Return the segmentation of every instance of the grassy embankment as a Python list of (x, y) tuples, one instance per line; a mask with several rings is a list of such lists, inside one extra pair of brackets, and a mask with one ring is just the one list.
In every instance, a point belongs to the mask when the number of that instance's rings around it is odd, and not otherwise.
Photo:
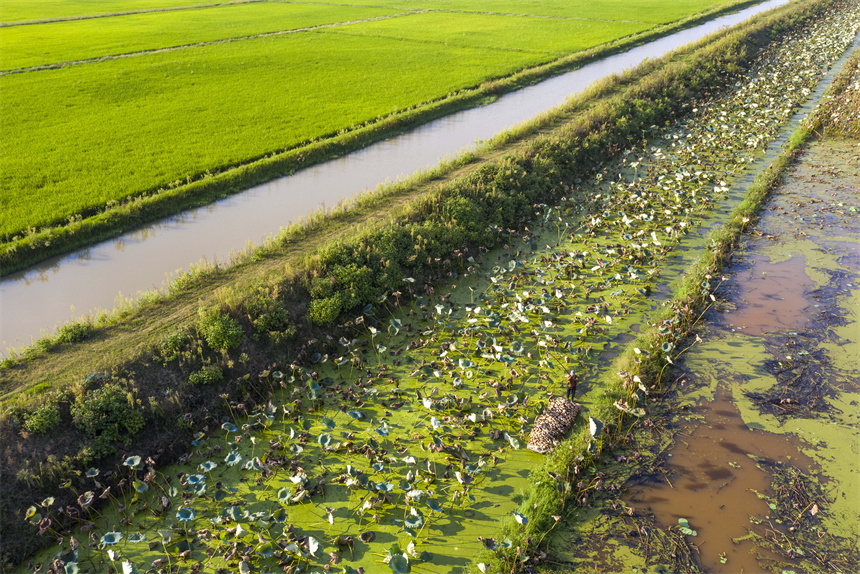
[[(727, 3), (667, 24), (655, 23), (678, 16), (677, 8), (659, 10), (649, 4), (652, 22), (615, 23), (492, 14), (459, 14), (456, 18), (441, 12), (404, 14), (389, 22), (362, 22), (348, 26), (199, 46), (62, 68), (2, 76), (4, 137), (0, 149), (3, 171), (1, 273), (9, 273), (47, 257), (112, 236), (140, 224), (192, 206), (207, 203), (306, 166), (353, 150), (456, 110), (478, 105), (504, 93), (749, 2)], [(75, 57), (49, 50), (48, 61), (131, 49), (165, 49), (186, 31), (178, 12), (158, 13), (0, 29), (20, 45), (44, 28), (48, 46), (58, 46), (74, 35), (67, 30), (99, 25), (101, 48), (70, 48)], [(193, 38), (223, 36), (215, 23), (241, 9), (254, 24), (274, 9), (255, 3), (193, 10), (194, 17), (214, 22)], [(301, 16), (302, 24), (331, 22), (330, 7), (304, 8), (280, 4), (283, 19)], [(180, 27), (150, 40), (122, 21), (140, 19), (160, 20)], [(369, 18), (393, 14), (389, 9), (354, 8), (351, 17)], [(37, 62), (31, 50), (4, 42), (18, 61)], [(527, 18), (530, 24), (527, 38), (510, 32)], [(334, 60), (340, 70), (335, 81), (329, 73)], [(611, 2), (602, 8), (606, 13), (618, 7)]]
[[(432, 262), (433, 256), (451, 257), (452, 250), (467, 244), (480, 244), (486, 241), (486, 231), (461, 230), (450, 212), (451, 204), (440, 200), (455, 198), (474, 204), (475, 209), (486, 210), (491, 214), (479, 213), (478, 219), (485, 222), (493, 221), (497, 214), (511, 219), (497, 222), (507, 226), (516, 225), (529, 211), (530, 203), (550, 196), (558, 178), (574, 178), (586, 168), (588, 157), (599, 157), (639, 134), (644, 127), (670, 116), (686, 97), (693, 95), (686, 86), (693, 85), (704, 91), (711, 82), (716, 86), (725, 70), (746, 60), (751, 54), (738, 42), (744, 35), (739, 32), (723, 34), (723, 40), (697, 54), (700, 59), (689, 63), (683, 55), (673, 63), (653, 62), (638, 72), (629, 74), (626, 79), (607, 82), (599, 91), (608, 97), (571, 128), (535, 144), (522, 154), (493, 165), (486, 166), (478, 173), (433, 195), (431, 199), (412, 205), (411, 220), (382, 232), (391, 240), (412, 235), (416, 230), (427, 238), (441, 240), (428, 248), (426, 254)], [(259, 291), (250, 295), (239, 286), (230, 292), (222, 292), (219, 297), (227, 316), (210, 310), (198, 322), (194, 320), (196, 305), (186, 307), (189, 320), (184, 327), (181, 320), (168, 327), (162, 322), (162, 330), (156, 334), (149, 332), (130, 346), (128, 341), (116, 345), (122, 337), (112, 338), (109, 344), (96, 340), (78, 345), (64, 346), (63, 350), (74, 354), (88, 347), (90, 364), (80, 363), (59, 380), (74, 378), (73, 372), (84, 373), (93, 370), (110, 370), (109, 364), (124, 356), (138, 355), (139, 360), (126, 362), (118, 371), (126, 374), (135, 370), (137, 396), (150, 402), (150, 408), (142, 408), (151, 430), (153, 422), (162, 415), (167, 421), (206, 399), (183, 383), (184, 379), (207, 363), (215, 363), (224, 368), (227, 380), (233, 380), (243, 372), (255, 372), (256, 366), (283, 352), (284, 340), (297, 325), (304, 330), (300, 314), (287, 317), (286, 307), (303, 300), (307, 306), (307, 287), (314, 287), (312, 279), (315, 274), (338, 277), (325, 269), (325, 263), (309, 261), (305, 271), (286, 279), (282, 275), (267, 282), (253, 281)], [(198, 338), (199, 355), (192, 351), (182, 369), (162, 369), (152, 365), (153, 348), (158, 346), (159, 334), (193, 332), (193, 323), (197, 323)], [(266, 336), (274, 343), (268, 350), (265, 345), (255, 345), (253, 338), (245, 336), (239, 344), (245, 358), (236, 357), (238, 350), (219, 352), (215, 348), (202, 352), (216, 337), (211, 330), (219, 325), (236, 334), (228, 328), (237, 322), (249, 334), (264, 328), (263, 341)], [(73, 469), (93, 462), (92, 453), (82, 452), (83, 458), (71, 457), (64, 461), (49, 462), (39, 476), (32, 476), (22, 484), (36, 490), (25, 489), (30, 496), (42, 488), (47, 488)], [(434, 274), (422, 259), (410, 257), (407, 252), (398, 255), (402, 273), (411, 273), (420, 283)], [(6, 370), (5, 374), (26, 381), (32, 373), (42, 378), (37, 372), (46, 366), (44, 360), (57, 359), (59, 355), (55, 352), (37, 358), (27, 366)], [(248, 261), (244, 266), (232, 271), (219, 271), (191, 279), (187, 283), (219, 281), (230, 273), (249, 269), (255, 263)], [(745, 40), (747, 48), (753, 51), (758, 41), (763, 42), (774, 20), (760, 20), (758, 35)], [(525, 169), (528, 177), (512, 190), (504, 184), (513, 170)], [(329, 247), (326, 254), (336, 257), (339, 252), (348, 257), (355, 245), (342, 244)], [(619, 95), (612, 93), (637, 78), (637, 74), (647, 76), (646, 80)], [(97, 340), (120, 330), (115, 323), (110, 329), (101, 329), (89, 334)], [(49, 397), (49, 401), (67, 408), (74, 397), (66, 395)], [(159, 406), (156, 389), (169, 391), (174, 385), (176, 393)], [(31, 435), (25, 448), (52, 448)], [(264, 260), (271, 259), (282, 246), (276, 245), (257, 255)], [(137, 319), (137, 326), (153, 323), (141, 316), (140, 311), (131, 312), (126, 319)], [(95, 356), (112, 346), (114, 350), (113, 358), (100, 361)], [(480, 190), (493, 183), (504, 186), (486, 197)], [(440, 226), (424, 218), (437, 218), (441, 209), (448, 224)], [(331, 295), (315, 299), (324, 303), (316, 311), (330, 309)], [(155, 305), (171, 305), (177, 302), (178, 293)], [(377, 290), (385, 285), (370, 285), (369, 300), (374, 300)], [(6, 418), (7, 431), (15, 432), (15, 420)], [(507, 202), (508, 210), (499, 210), (497, 201)], [(612, 125), (596, 132), (590, 128), (602, 124)], [(368, 234), (358, 241), (373, 241), (372, 229)], [(548, 127), (556, 118), (544, 118), (542, 125)], [(277, 263), (279, 276), (283, 271), (283, 259)], [(350, 285), (333, 285), (344, 291), (349, 291)], [(187, 303), (194, 300), (192, 294), (185, 293)], [(17, 385), (7, 377), (8, 389)], [(161, 351), (155, 350), (154, 357), (166, 351), (163, 344)], [(173, 446), (180, 443), (180, 438), (173, 436)], [(87, 442), (86, 436), (78, 435), (76, 439)], [(74, 330), (69, 330), (69, 338), (75, 339)], [(237, 361), (249, 363), (236, 368)], [(745, 30), (748, 34), (755, 27), (747, 26)], [(5, 467), (4, 474), (8, 479), (9, 468)], [(369, 273), (356, 270), (366, 278)], [(541, 519), (532, 523), (540, 526)], [(574, 110), (584, 102), (572, 106)], [(126, 333), (135, 330), (133, 325)]]

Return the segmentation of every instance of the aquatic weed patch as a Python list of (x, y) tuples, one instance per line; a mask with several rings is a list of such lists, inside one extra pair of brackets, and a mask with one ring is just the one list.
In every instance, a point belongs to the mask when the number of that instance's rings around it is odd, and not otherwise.
[(815, 116), (815, 128), (816, 132), (820, 131), (823, 137), (844, 137), (856, 139), (860, 139), (860, 53), (856, 53), (846, 65), (846, 73), (842, 75), (818, 110)]
[(799, 568), (814, 571), (837, 572), (850, 572), (860, 564), (860, 553), (851, 541), (828, 533), (820, 515), (828, 503), (828, 496), (817, 479), (789, 466), (769, 464), (759, 460), (759, 465), (768, 469), (773, 477), (773, 496), (758, 494), (762, 498), (768, 501), (772, 513), (762, 519), (752, 520), (751, 535), (757, 545), (781, 557), (786, 562), (771, 564), (767, 557), (762, 560), (763, 566), (774, 571), (784, 569), (786, 563), (797, 564)]
[[(857, 233), (845, 218), (844, 193), (852, 189), (850, 172), (841, 171), (825, 151), (833, 142), (816, 143), (808, 163), (815, 174), (811, 179), (820, 185), (822, 170), (832, 177), (824, 188), (839, 217), (828, 217), (820, 229), (836, 230), (817, 236), (818, 220), (808, 212), (825, 211), (818, 194), (806, 195), (809, 170), (797, 170), (762, 215), (760, 229), (751, 229), (753, 249), (781, 257), (809, 254), (814, 245), (818, 256), (809, 258), (808, 271), (819, 286), (805, 292), (810, 301), (806, 311), (813, 320), (801, 331), (780, 330), (763, 338), (725, 332), (725, 341), (707, 342), (714, 335), (708, 331), (704, 347), (693, 347), (681, 367), (693, 369), (679, 378), (682, 384), (690, 378), (709, 382), (710, 391), (727, 382), (741, 390), (749, 386), (769, 388), (777, 395), (789, 380), (776, 381), (783, 373), (809, 368), (824, 380), (814, 383), (829, 388), (827, 400), (829, 413), (813, 415), (826, 419), (822, 424), (808, 423), (795, 416), (755, 416), (739, 395), (736, 401), (743, 412), (743, 419), (750, 427), (799, 437), (821, 466), (808, 475), (796, 468), (753, 456), (758, 468), (769, 472), (772, 492), (758, 492), (770, 511), (752, 517), (748, 535), (735, 539), (736, 545), (751, 541), (762, 550), (753, 550), (763, 568), (776, 572), (811, 571), (851, 572), (857, 569), (856, 526), (855, 465), (841, 463), (846, 449), (833, 446), (854, 440), (830, 429), (841, 428), (850, 433), (856, 418), (856, 370), (848, 349), (857, 349), (850, 319), (844, 313), (855, 301), (856, 274), (848, 270), (855, 258), (843, 245)], [(621, 562), (596, 561), (592, 564), (614, 564), (613, 570), (645, 567), (663, 571), (699, 571), (696, 563), (666, 567), (677, 554), (670, 552), (649, 561), (656, 546), (644, 533), (654, 526), (647, 516), (621, 527), (622, 516), (604, 528), (601, 521), (593, 519), (584, 532), (603, 539)], [(782, 232), (785, 225), (792, 231), (778, 246), (769, 242)], [(614, 517), (619, 513), (601, 507), (592, 514), (605, 513)], [(802, 210), (781, 209), (786, 204), (802, 205)], [(732, 332), (742, 331), (742, 323), (732, 322)], [(729, 558), (727, 572), (738, 569)], [(699, 388), (689, 400), (704, 396)], [(637, 552), (631, 553), (628, 548), (638, 544)], [(727, 564), (724, 552), (720, 562)], [(812, 388), (813, 396), (821, 390)]]

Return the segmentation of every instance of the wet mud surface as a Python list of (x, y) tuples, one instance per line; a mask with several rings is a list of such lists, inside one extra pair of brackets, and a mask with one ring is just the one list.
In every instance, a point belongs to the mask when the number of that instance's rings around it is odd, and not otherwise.
[(856, 313), (860, 304), (860, 148), (855, 141), (832, 140), (813, 142), (789, 172), (782, 187), (774, 194), (723, 283), (721, 304), (706, 315), (707, 323), (675, 373), (677, 396), (665, 402), (676, 405), (634, 436), (629, 450), (606, 464), (606, 493), (569, 512), (567, 530), (555, 538), (553, 547), (557, 570), (592, 572), (857, 572), (860, 529), (860, 327)]

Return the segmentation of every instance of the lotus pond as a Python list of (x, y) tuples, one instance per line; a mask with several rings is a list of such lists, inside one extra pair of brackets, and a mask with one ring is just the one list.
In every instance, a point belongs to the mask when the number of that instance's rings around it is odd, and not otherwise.
[[(516, 544), (499, 534), (501, 527), (522, 531), (533, 517), (521, 504), (533, 484), (529, 473), (544, 457), (524, 449), (531, 424), (553, 394), (561, 394), (563, 377), (571, 368), (580, 372), (583, 415), (577, 428), (594, 454), (601, 449), (601, 420), (583, 424), (607, 400), (626, 425), (647, 420), (648, 385), (622, 371), (623, 392), (613, 392), (597, 383), (611, 369), (610, 360), (667, 302), (667, 285), (681, 276), (684, 265), (709, 247), (699, 229), (739, 199), (730, 183), (757, 155), (816, 84), (823, 70), (851, 43), (860, 22), (857, 6), (842, 3), (814, 27), (776, 41), (725, 93), (689, 103), (690, 114), (667, 129), (652, 128), (642, 144), (628, 150), (616, 161), (597, 166), (592, 181), (559, 182), (559, 204), (533, 206), (540, 224), (521, 232), (495, 228), (495, 244), (476, 251), (459, 253), (456, 269), (431, 286), (405, 279), (402, 289), (378, 300), (347, 325), (348, 337), (306, 341), (304, 362), (247, 375), (239, 383), (270, 391), (267, 405), (230, 404), (231, 419), (206, 421), (178, 465), (159, 467), (157, 453), (134, 454), (112, 472), (119, 485), (105, 489), (95, 468), (75, 488), (78, 507), (56, 508), (50, 498), (34, 505), (25, 516), (59, 544), (33, 561), (56, 571), (275, 571), (466, 571), (484, 551)], [(668, 366), (685, 351), (676, 347), (671, 321), (659, 326), (662, 336), (651, 348), (635, 349), (637, 355), (659, 355)], [(73, 536), (51, 528), (60, 514), (71, 516), (80, 524)], [(580, 496), (592, 486), (559, 482), (561, 496)], [(711, 294), (722, 280), (713, 278), (700, 286)], [(478, 570), (510, 569), (513, 564), (480, 565)], [(534, 548), (517, 548), (523, 560)], [(513, 181), (525, 174), (510, 170)]]
[(858, 414), (857, 321), (850, 311), (858, 302), (857, 199), (856, 190), (860, 180), (856, 141), (826, 141), (811, 143), (746, 240), (742, 257), (728, 272), (732, 277), (721, 292), (720, 305), (706, 316), (707, 325), (698, 330), (702, 340), (678, 364), (678, 393), (655, 427), (636, 433), (629, 452), (619, 453), (614, 465), (607, 465), (606, 482), (621, 495), (595, 502), (595, 509), (583, 509), (553, 541), (554, 559), (583, 571), (706, 572), (855, 572), (860, 561), (856, 545), (860, 511), (858, 492)]

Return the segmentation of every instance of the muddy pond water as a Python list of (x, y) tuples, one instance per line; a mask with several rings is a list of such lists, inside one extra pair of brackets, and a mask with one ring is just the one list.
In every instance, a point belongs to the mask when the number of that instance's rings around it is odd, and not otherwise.
[(71, 319), (114, 308), (123, 298), (134, 298), (142, 292), (162, 288), (170, 278), (202, 260), (223, 262), (250, 243), (260, 243), (286, 225), (322, 207), (334, 205), (363, 191), (424, 169), (473, 147), (476, 141), (483, 140), (558, 105), (593, 82), (636, 65), (649, 58), (655, 58), (717, 30), (743, 21), (758, 13), (783, 4), (788, 0), (772, 0), (666, 37), (505, 96), (486, 106), (457, 113), (348, 155), (255, 188), (215, 204), (193, 210), (156, 222), (112, 240), (48, 261), (29, 270), (4, 277), (0, 283), (2, 318), (0, 325), (0, 355), (7, 355), (9, 349), (25, 345)]

